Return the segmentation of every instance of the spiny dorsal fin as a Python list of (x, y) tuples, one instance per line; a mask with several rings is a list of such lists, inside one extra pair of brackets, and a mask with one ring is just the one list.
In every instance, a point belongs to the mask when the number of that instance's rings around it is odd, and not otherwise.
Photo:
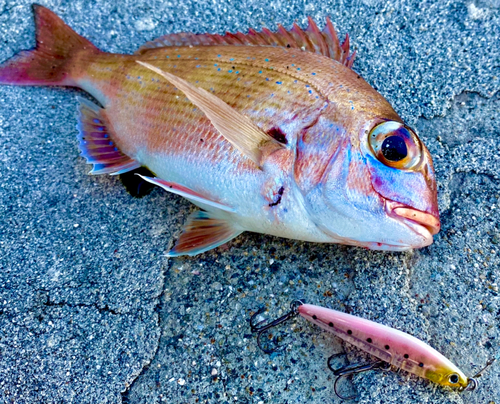
[(218, 34), (204, 34), (182, 33), (165, 35), (146, 43), (139, 48), (136, 54), (143, 54), (152, 49), (165, 47), (227, 45), (277, 46), (291, 48), (298, 48), (332, 58), (350, 68), (354, 62), (355, 52), (349, 55), (349, 36), (347, 35), (341, 46), (337, 34), (329, 17), (326, 18), (326, 24), (322, 32), (310, 16), (308, 19), (308, 26), (305, 31), (296, 24), (288, 31), (280, 23), (275, 33), (266, 28), (259, 32), (250, 28), (248, 34), (239, 33), (227, 33), (223, 36)]
[(155, 72), (163, 77), (183, 92), (190, 101), (204, 112), (207, 117), (223, 137), (250, 159), (259, 167), (261, 167), (262, 147), (271, 144), (278, 149), (284, 146), (262, 130), (252, 121), (246, 116), (237, 111), (222, 100), (216, 96), (201, 88), (197, 87), (182, 79), (170, 73), (163, 71), (152, 65), (141, 61), (135, 61), (139, 64)]

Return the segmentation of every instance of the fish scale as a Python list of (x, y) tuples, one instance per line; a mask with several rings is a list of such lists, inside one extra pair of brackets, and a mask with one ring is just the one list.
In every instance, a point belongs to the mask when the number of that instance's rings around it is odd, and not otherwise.
[[(146, 143), (150, 149), (160, 153), (190, 153), (192, 159), (207, 158), (206, 151), (210, 152), (209, 158), (219, 158), (230, 155), (234, 160), (241, 160), (240, 169), (255, 170), (245, 157), (234, 151), (230, 144), (221, 141), (221, 137), (202, 112), (197, 109), (178, 91), (171, 85), (152, 81), (154, 75), (146, 70), (135, 67), (135, 57), (127, 57), (132, 68), (127, 70), (128, 81), (121, 81), (117, 92), (115, 78), (117, 73), (113, 71), (85, 86), (86, 90), (95, 96), (115, 118), (117, 131), (131, 141), (122, 140), (119, 136), (116, 140), (122, 150), (130, 156), (135, 157), (137, 146)], [(309, 125), (323, 106), (324, 100), (305, 82), (295, 83), (296, 76), (290, 76), (283, 72), (270, 70), (276, 81), (282, 80), (283, 84), (274, 86), (270, 97), (269, 88), (256, 86), (249, 98), (241, 91), (249, 86), (238, 87), (237, 78), (241, 77), (253, 83), (264, 82), (266, 77), (259, 73), (261, 67), (249, 66), (238, 75), (225, 73), (219, 74), (213, 72), (214, 67), (200, 68), (192, 68), (200, 61), (189, 58), (175, 61), (176, 69), (170, 61), (154, 59), (151, 50), (143, 59), (155, 62), (158, 67), (191, 81), (206, 89), (213, 89), (213, 93), (233, 107), (248, 116), (266, 131), (292, 120), (302, 125), (295, 125), (295, 131), (286, 135), (297, 137), (301, 129)], [(105, 55), (106, 60), (96, 60), (86, 71), (86, 76), (79, 79), (86, 81), (88, 76), (97, 76), (102, 70), (101, 66), (110, 64)], [(291, 116), (289, 109), (284, 107), (286, 101), (289, 96), (288, 91), (292, 91), (294, 96), (293, 109), (295, 113)], [(235, 56), (235, 60), (228, 63), (236, 65), (248, 56), (240, 57), (231, 50), (222, 49), (230, 55)], [(121, 94), (137, 93), (133, 102)], [(200, 129), (204, 134), (203, 148), (199, 147)], [(206, 49), (213, 55), (219, 55), (222, 50)], [(173, 129), (177, 129), (183, 123), (181, 135), (173, 133)], [(123, 62), (114, 61), (117, 70), (121, 70)], [(171, 55), (182, 54), (181, 50), (177, 48)], [(164, 109), (168, 110), (168, 115), (157, 113)], [(139, 139), (137, 134), (143, 134), (143, 138)], [(233, 47), (240, 53), (240, 47)], [(211, 60), (220, 60), (215, 56)], [(271, 110), (273, 114), (265, 113)]]
[(58, 85), (79, 87), (94, 97), (102, 106), (81, 99), (78, 129), (82, 155), (93, 165), (92, 174), (120, 174), (145, 165), (156, 177), (141, 176), (145, 180), (186, 198), (204, 210), (191, 214), (170, 256), (198, 254), (222, 244), (244, 231), (251, 231), (307, 241), (339, 243), (375, 249), (400, 251), (429, 245), (440, 227), (434, 172), (430, 155), (413, 130), (406, 125), (383, 97), (351, 69), (355, 55), (350, 53), (348, 35), (341, 46), (330, 19), (321, 32), (311, 18), (305, 31), (295, 24), (289, 31), (279, 24), (277, 32), (249, 30), (249, 34), (171, 34), (149, 42), (132, 55), (106, 54), (77, 34), (49, 9), (34, 5), (37, 36), (37, 49), (22, 52), (0, 65), (0, 83), (19, 85)]

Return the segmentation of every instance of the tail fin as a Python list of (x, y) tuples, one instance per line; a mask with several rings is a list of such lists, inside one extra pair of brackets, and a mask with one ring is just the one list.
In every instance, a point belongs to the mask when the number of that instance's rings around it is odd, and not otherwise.
[(54, 13), (41, 5), (33, 5), (36, 27), (36, 49), (29, 51), (23, 51), (0, 65), (0, 84), (27, 85), (74, 85), (71, 75), (71, 60), (76, 53), (81, 51), (100, 52), (91, 42), (76, 33)]

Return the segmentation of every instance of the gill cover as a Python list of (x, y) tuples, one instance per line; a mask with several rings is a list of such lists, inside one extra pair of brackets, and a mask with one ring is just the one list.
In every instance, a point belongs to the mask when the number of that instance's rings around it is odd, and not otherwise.
[(369, 180), (370, 174), (366, 166), (362, 153), (352, 145), (349, 139), (344, 139), (337, 148), (317, 185), (306, 194), (305, 198), (308, 203), (308, 211), (312, 219), (318, 228), (335, 242), (372, 248), (378, 248), (372, 243), (378, 243), (394, 245), (391, 235), (397, 229), (391, 229), (389, 224), (384, 222), (387, 218), (378, 194), (374, 192)]

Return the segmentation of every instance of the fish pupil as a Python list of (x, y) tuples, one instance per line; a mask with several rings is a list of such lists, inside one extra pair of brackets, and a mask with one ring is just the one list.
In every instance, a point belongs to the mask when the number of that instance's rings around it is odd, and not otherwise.
[(459, 379), (458, 375), (454, 374), (452, 375), (451, 375), (449, 379), (452, 384), (458, 383)]
[(407, 156), (408, 152), (407, 147), (405, 141), (401, 137), (397, 136), (389, 136), (383, 141), (381, 149), (383, 155), (387, 160), (392, 161), (399, 161), (403, 159)]

